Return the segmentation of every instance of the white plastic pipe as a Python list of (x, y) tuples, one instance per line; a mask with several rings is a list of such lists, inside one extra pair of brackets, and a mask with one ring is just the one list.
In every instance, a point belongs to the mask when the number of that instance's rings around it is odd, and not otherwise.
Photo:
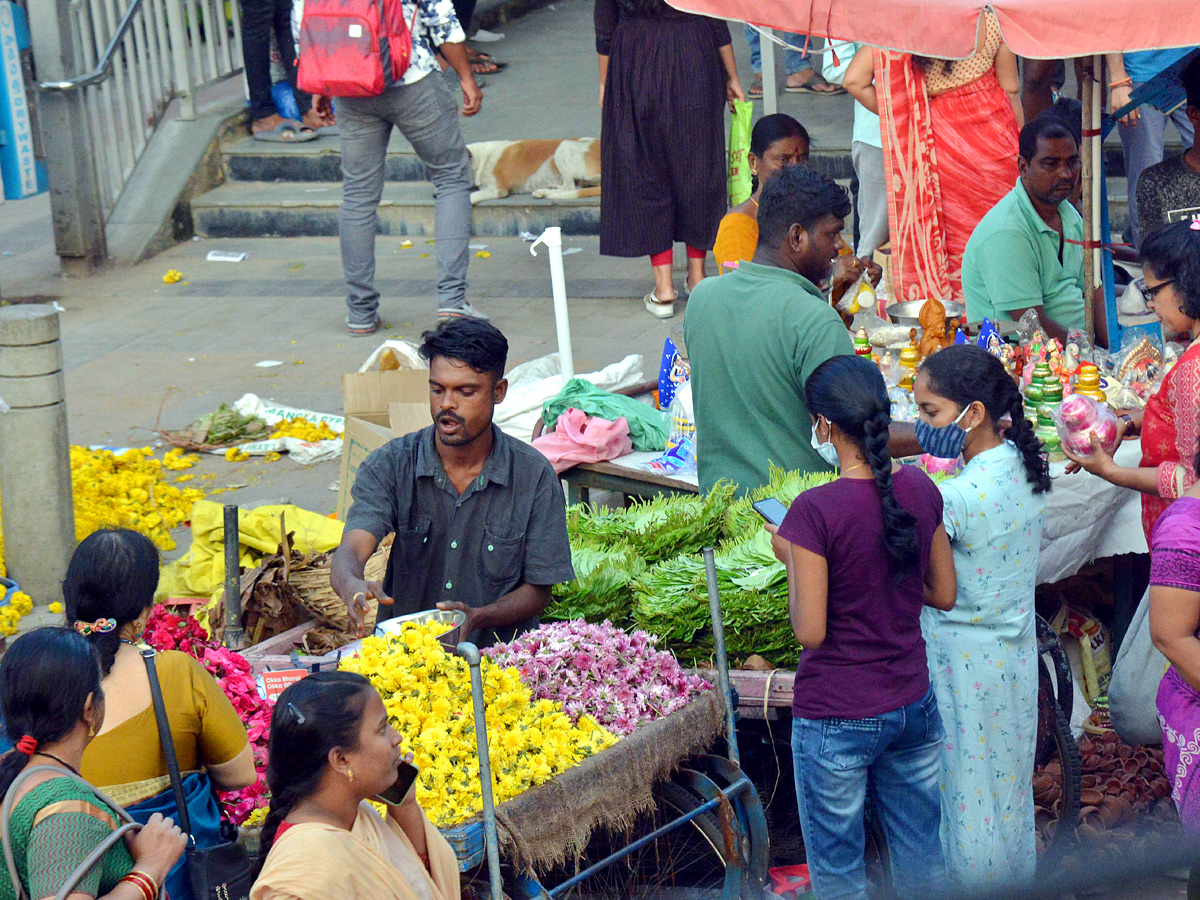
[(549, 256), (553, 298), (562, 381), (564, 385), (574, 377), (574, 369), (563, 261), (562, 240), (561, 227), (553, 226), (546, 229), (531, 247), (531, 255), (537, 256), (536, 249), (539, 244), (543, 244), (549, 249)]

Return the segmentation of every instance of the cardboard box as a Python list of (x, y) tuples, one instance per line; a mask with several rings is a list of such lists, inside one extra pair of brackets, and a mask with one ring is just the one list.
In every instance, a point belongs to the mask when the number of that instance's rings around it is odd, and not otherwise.
[[(345, 425), (337, 513), (337, 519), (344, 521), (351, 503), (351, 490), (357, 470), (367, 455), (391, 439), (430, 425), (428, 371), (424, 369), (401, 369), (389, 371), (373, 371), (343, 375), (341, 379), (344, 403)], [(392, 404), (398, 407), (395, 422), (402, 430), (393, 429)]]

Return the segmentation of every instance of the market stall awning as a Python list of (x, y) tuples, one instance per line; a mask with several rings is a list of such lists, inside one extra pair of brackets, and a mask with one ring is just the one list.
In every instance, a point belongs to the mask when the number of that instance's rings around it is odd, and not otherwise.
[(1001, 0), (986, 4), (980, 0), (666, 0), (677, 9), (820, 37), (857, 41), (884, 48), (943, 58), (965, 58), (973, 53), (978, 20), (985, 6), (993, 7), (1007, 45), (1018, 55), (1036, 58), (1060, 58), (1153, 48), (1200, 46), (1200, 3), (1165, 0)]

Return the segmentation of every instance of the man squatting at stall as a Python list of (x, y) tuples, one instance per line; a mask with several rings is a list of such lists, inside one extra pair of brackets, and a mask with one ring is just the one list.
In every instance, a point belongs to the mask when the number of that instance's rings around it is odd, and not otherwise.
[[(362, 632), (368, 596), (379, 599), (378, 621), (435, 608), (466, 612), (461, 638), (485, 647), (537, 626), (539, 615), (551, 600), (552, 585), (574, 579), (561, 487), (549, 462), (539, 452), (502, 432), (493, 422), (494, 408), (504, 400), (509, 382), (503, 377), (509, 344), (501, 332), (483, 319), (450, 319), (424, 335), (420, 355), (430, 363), (430, 427), (390, 441), (369, 454), (357, 471), (343, 537), (331, 563), (331, 585), (346, 603), (354, 625)], [(382, 584), (364, 581), (364, 565), (385, 535), (396, 534)]]

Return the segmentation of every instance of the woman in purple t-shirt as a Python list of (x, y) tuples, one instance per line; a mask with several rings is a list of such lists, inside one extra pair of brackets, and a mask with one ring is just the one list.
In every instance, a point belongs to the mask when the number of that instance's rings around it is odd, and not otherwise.
[(930, 684), (919, 618), (925, 604), (945, 611), (954, 607), (956, 584), (952, 553), (942, 522), (942, 497), (934, 483), (918, 468), (893, 464), (887, 449), (890, 405), (880, 370), (863, 358), (839, 355), (818, 366), (804, 386), (816, 451), (839, 470), (840, 478), (799, 495), (773, 538), (774, 550), (788, 568), (790, 619), (802, 648), (795, 684), (792, 743), (799, 814), (815, 897), (866, 898), (863, 815), (868, 788), (886, 832), (897, 895), (914, 897), (940, 893), (946, 874), (939, 836), (940, 808), (938, 785), (943, 728)]

